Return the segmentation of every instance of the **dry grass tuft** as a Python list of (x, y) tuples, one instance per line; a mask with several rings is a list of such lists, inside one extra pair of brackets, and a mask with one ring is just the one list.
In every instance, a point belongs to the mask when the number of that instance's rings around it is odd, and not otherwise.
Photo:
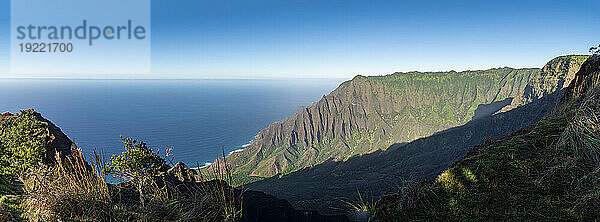
[(59, 160), (57, 165), (52, 167), (47, 167), (41, 166), (37, 168), (32, 168), (25, 177), (21, 177), (21, 180), (24, 185), (25, 197), (24, 203), (26, 211), (27, 218), (32, 221), (52, 221), (58, 218), (68, 218), (83, 221), (90, 221), (96, 218), (111, 218), (112, 202), (110, 192), (102, 174), (96, 169), (102, 165), (95, 165), (96, 161), (92, 161), (92, 170), (90, 171), (81, 153), (77, 152), (72, 159), (63, 160)]
[(26, 220), (35, 221), (234, 221), (240, 219), (242, 215), (242, 209), (241, 192), (228, 185), (226, 179), (233, 181), (231, 173), (217, 176), (218, 180), (201, 183), (183, 183), (171, 184), (163, 178), (157, 176), (151, 183), (147, 183), (144, 188), (145, 204), (139, 204), (136, 189), (127, 183), (116, 185), (106, 184), (106, 176), (102, 173), (105, 166), (100, 154), (95, 154), (95, 159), (88, 165), (80, 152), (72, 158), (59, 161), (55, 167), (40, 167), (31, 169), (21, 178), (24, 188), (23, 202)]
[(577, 157), (583, 158), (584, 161), (597, 167), (600, 166), (600, 111), (600, 88), (597, 88), (586, 94), (585, 97), (577, 110), (575, 110), (575, 114), (572, 120), (563, 133), (557, 147), (569, 149), (577, 154)]

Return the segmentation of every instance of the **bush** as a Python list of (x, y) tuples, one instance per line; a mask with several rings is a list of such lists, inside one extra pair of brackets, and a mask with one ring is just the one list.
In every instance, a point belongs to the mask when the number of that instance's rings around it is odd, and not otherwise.
[(26, 110), (17, 115), (6, 117), (2, 117), (2, 121), (0, 121), (0, 129), (2, 130), (0, 134), (0, 174), (12, 178), (19, 176), (18, 174), (25, 171), (28, 167), (36, 166), (41, 162), (44, 156), (45, 146), (45, 142), (43, 138), (38, 136), (44, 132), (45, 127), (44, 123), (38, 120), (35, 115), (35, 111), (31, 110)]
[(166, 164), (165, 160), (152, 151), (145, 143), (134, 139), (121, 137), (125, 150), (122, 154), (112, 156), (104, 169), (104, 173), (110, 174), (119, 178), (123, 181), (127, 181), (135, 184), (139, 193), (141, 206), (144, 206), (144, 189), (145, 187), (154, 183), (153, 178), (155, 176), (160, 172), (166, 171)]

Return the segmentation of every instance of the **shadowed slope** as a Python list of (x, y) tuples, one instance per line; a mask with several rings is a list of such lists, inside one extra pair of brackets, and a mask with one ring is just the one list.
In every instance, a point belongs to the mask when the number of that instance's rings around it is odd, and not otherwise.
[(382, 198), (377, 215), (379, 220), (392, 221), (420, 220), (425, 218), (441, 220), (509, 220), (582, 221), (592, 221), (600, 217), (600, 211), (597, 206), (600, 202), (600, 177), (598, 173), (600, 169), (600, 91), (598, 87), (600, 80), (600, 57), (595, 56), (585, 62), (567, 89), (563, 98), (549, 116), (532, 127), (521, 130), (511, 135), (475, 148), (463, 159), (457, 162), (431, 181), (413, 185), (413, 189), (405, 189), (400, 193)]
[[(295, 207), (306, 209), (315, 209), (325, 213), (338, 213), (343, 212), (345, 207), (340, 199), (354, 199), (357, 189), (375, 196), (394, 191), (407, 178), (418, 181), (431, 178), (449, 166), (453, 162), (463, 157), (471, 148), (488, 140), (500, 137), (507, 133), (534, 124), (545, 116), (555, 105), (563, 94), (560, 90), (539, 98), (531, 96), (530, 102), (517, 108), (491, 115), (503, 107), (491, 105), (491, 109), (484, 105), (478, 105), (483, 111), (478, 110), (473, 113), (482, 114), (476, 119), (464, 125), (439, 132), (429, 137), (419, 139), (409, 143), (398, 143), (385, 150), (366, 155), (354, 157), (344, 161), (336, 161), (332, 160), (308, 169), (302, 170), (288, 175), (266, 179), (246, 186), (251, 189), (261, 190), (273, 195), (290, 200)], [(561, 57), (549, 63), (546, 67), (564, 64), (571, 64), (571, 57)], [(558, 69), (557, 73), (545, 73), (536, 75), (536, 79), (554, 75), (561, 76), (569, 76)], [(575, 63), (578, 69), (580, 63)], [(574, 72), (569, 67), (568, 72)], [(503, 105), (509, 104), (503, 100)], [(555, 81), (548, 84), (557, 84)]]
[(345, 160), (353, 156), (365, 154), (384, 149), (395, 143), (409, 142), (470, 121), (479, 105), (497, 102), (522, 95), (530, 78), (538, 73), (539, 69), (522, 69), (501, 68), (479, 71), (422, 73), (418, 72), (404, 73), (397, 73), (385, 76), (368, 77), (358, 76), (351, 80), (343, 83), (335, 90), (310, 107), (300, 108), (296, 114), (283, 121), (277, 122), (262, 130), (244, 151), (231, 154), (227, 162), (232, 164), (237, 175), (244, 176), (267, 177), (279, 174), (285, 174), (321, 163), (328, 159)]

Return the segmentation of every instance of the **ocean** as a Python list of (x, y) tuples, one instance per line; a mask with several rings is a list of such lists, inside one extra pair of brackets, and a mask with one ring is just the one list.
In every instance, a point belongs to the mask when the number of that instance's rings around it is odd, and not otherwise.
[(260, 130), (295, 113), (302, 106), (308, 106), (336, 88), (344, 80), (335, 79), (238, 80), (84, 80), (62, 79), (0, 79), (0, 113), (8, 111), (14, 113), (24, 109), (33, 108), (55, 124), (68, 136), (89, 156), (94, 150), (101, 150), (108, 157), (123, 151), (120, 135), (139, 139), (163, 154), (167, 148), (171, 148), (173, 162), (181, 161), (192, 167), (210, 162), (221, 156), (223, 150), (227, 153), (240, 149), (251, 141)]

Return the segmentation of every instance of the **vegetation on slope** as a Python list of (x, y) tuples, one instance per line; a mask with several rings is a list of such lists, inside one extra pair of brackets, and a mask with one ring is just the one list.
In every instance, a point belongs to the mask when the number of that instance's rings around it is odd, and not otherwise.
[(380, 201), (376, 215), (379, 220), (388, 221), (432, 219), (446, 220), (505, 219), (526, 218), (540, 220), (592, 220), (600, 217), (600, 211), (597, 207), (600, 202), (600, 124), (600, 87), (600, 58), (596, 56), (587, 60), (572, 82), (560, 103), (549, 117), (534, 126), (516, 132), (509, 136), (475, 148), (462, 160), (457, 162), (432, 181), (405, 186), (399, 193), (385, 197)]
[[(0, 221), (20, 221), (24, 220), (39, 221), (69, 220), (86, 221), (131, 221), (140, 219), (149, 220), (161, 220), (169, 218), (192, 219), (212, 220), (219, 221), (223, 218), (214, 192), (207, 192), (207, 186), (202, 186), (204, 193), (195, 192), (195, 198), (183, 197), (176, 190), (156, 189), (149, 191), (149, 206), (145, 208), (136, 207), (135, 201), (122, 202), (116, 199), (117, 194), (128, 193), (127, 186), (121, 189), (106, 183), (105, 178), (101, 171), (104, 165), (101, 161), (91, 161), (92, 165), (88, 165), (71, 141), (55, 126), (33, 110), (26, 110), (17, 115), (4, 113), (0, 122), (1, 135), (0, 140)], [(159, 203), (157, 197), (164, 197)], [(148, 155), (136, 155), (142, 158)], [(160, 205), (163, 209), (155, 208)]]
[(310, 107), (303, 107), (294, 115), (283, 121), (277, 122), (262, 130), (244, 151), (231, 154), (227, 158), (239, 180), (238, 184), (245, 184), (276, 175), (283, 175), (320, 164), (328, 160), (344, 161), (354, 156), (358, 156), (386, 149), (394, 144), (411, 142), (450, 128), (462, 125), (474, 119), (499, 111), (505, 112), (540, 99), (566, 87), (587, 56), (572, 55), (555, 58), (541, 69), (521, 69), (503, 68), (475, 71), (453, 72), (412, 72), (370, 77), (358, 76), (351, 80), (343, 83), (335, 90)]
[[(27, 110), (18, 115), (6, 115), (2, 123), (3, 136), (1, 158), (17, 162), (23, 158), (29, 158), (28, 165), (2, 165), (6, 168), (17, 167), (19, 171), (7, 170), (2, 175), (2, 193), (0, 193), (0, 220), (5, 221), (219, 221), (233, 221), (240, 218), (242, 208), (240, 198), (241, 192), (229, 186), (223, 180), (201, 183), (196, 183), (195, 171), (180, 165), (167, 170), (165, 160), (149, 149), (143, 149), (144, 152), (135, 152), (141, 150), (131, 139), (123, 139), (127, 150), (123, 155), (116, 155), (107, 166), (99, 155), (87, 162), (78, 150), (72, 150), (71, 154), (63, 157), (57, 152), (54, 161), (44, 164), (41, 157), (50, 149), (43, 134), (55, 138), (57, 131), (50, 132), (47, 127), (50, 123), (42, 119), (40, 115), (32, 110)], [(143, 172), (144, 183), (129, 180), (117, 185), (106, 183), (106, 175), (102, 172), (112, 172), (117, 168), (123, 172), (141, 172), (148, 167), (148, 160), (161, 163), (160, 172)], [(21, 152), (28, 155), (13, 155)], [(226, 178), (219, 175), (220, 180)], [(126, 177), (130, 174), (120, 174)]]
[(503, 112), (514, 108), (540, 99), (562, 89), (567, 87), (574, 78), (581, 65), (589, 58), (589, 55), (570, 55), (568, 56), (562, 56), (555, 58), (550, 61), (535, 75), (531, 78), (522, 95), (513, 99), (511, 105), (503, 108)]
[[(169, 173), (165, 169), (163, 174), (147, 174), (143, 185), (138, 181), (129, 181), (116, 185), (109, 184), (105, 182), (106, 177), (104, 173), (109, 165), (102, 164), (101, 159), (97, 154), (96, 160), (90, 162), (94, 170), (90, 170), (84, 158), (80, 154), (71, 159), (75, 161), (58, 161), (57, 165), (46, 168), (31, 169), (29, 174), (23, 181), (25, 187), (23, 201), (26, 219), (33, 221), (53, 221), (57, 220), (90, 221), (234, 221), (241, 217), (241, 203), (237, 192), (223, 182), (197, 183), (174, 178), (189, 175), (185, 170), (192, 172), (189, 168), (180, 165), (171, 169), (177, 173)], [(162, 159), (154, 153), (141, 153), (137, 152), (134, 156), (138, 158), (126, 159), (133, 156), (125, 154), (115, 157), (124, 157), (118, 161), (108, 162), (114, 165), (118, 162), (123, 165), (146, 165), (144, 159)], [(126, 144), (132, 140), (124, 140)]]
[[(0, 143), (0, 157), (3, 171), (0, 177), (0, 221), (347, 221), (345, 216), (322, 216), (315, 212), (295, 210), (287, 201), (259, 192), (237, 189), (227, 185), (233, 183), (233, 178), (229, 170), (223, 165), (222, 174), (213, 174), (214, 180), (208, 181), (181, 162), (169, 168), (166, 164), (166, 160), (143, 142), (123, 137), (125, 151), (106, 162), (101, 154), (96, 154), (89, 160), (85, 160), (78, 148), (55, 126), (32, 109), (16, 115), (4, 113), (0, 122), (2, 133)], [(106, 182), (108, 174), (123, 179), (120, 184), (110, 184)]]
[(24, 111), (20, 115), (14, 116), (2, 115), (3, 120), (0, 122), (2, 131), (0, 139), (0, 153), (3, 153), (0, 157), (0, 174), (6, 177), (10, 177), (20, 172), (41, 162), (44, 156), (45, 150), (45, 142), (43, 137), (33, 136), (29, 135), (39, 135), (43, 133), (44, 127), (43, 122), (35, 118), (35, 113), (32, 110)]
[(22, 187), (18, 180), (23, 178), (24, 172), (31, 168), (39, 167), (44, 163), (50, 163), (54, 162), (56, 156), (63, 156), (71, 154), (71, 149), (75, 148), (71, 142), (58, 128), (48, 121), (43, 118), (36, 112), (32, 110), (26, 110), (17, 115), (13, 115), (9, 113), (3, 113), (0, 117), (0, 220), (5, 221), (19, 220), (22, 211), (21, 202)]
[[(431, 179), (447, 168), (454, 162), (462, 158), (475, 146), (503, 136), (510, 132), (535, 124), (550, 112), (562, 96), (562, 89), (507, 111), (495, 113), (510, 102), (480, 105), (476, 111), (477, 117), (464, 125), (441, 131), (430, 136), (407, 143), (394, 144), (384, 151), (379, 151), (360, 156), (356, 156), (343, 161), (327, 161), (321, 164), (278, 177), (270, 178), (244, 185), (248, 188), (265, 192), (289, 200), (296, 208), (318, 210), (322, 213), (342, 213), (347, 207), (340, 199), (351, 202), (356, 198), (356, 191), (367, 193), (377, 198), (387, 193), (395, 192), (397, 186), (401, 186), (405, 178), (417, 181)], [(580, 64), (569, 62), (571, 56), (561, 57), (558, 63), (550, 62), (546, 67), (561, 63), (574, 65), (578, 69)], [(566, 76), (570, 75), (559, 72), (543, 74), (548, 75)], [(578, 71), (569, 68), (570, 72)], [(295, 189), (288, 189), (291, 185)]]
[(283, 121), (277, 122), (260, 132), (252, 143), (244, 151), (231, 154), (228, 158), (236, 174), (242, 176), (268, 177), (279, 174), (286, 174), (330, 160), (338, 161), (384, 149), (395, 143), (409, 142), (470, 121), (480, 105), (503, 101), (510, 103), (510, 99), (522, 95), (530, 78), (538, 73), (539, 69), (523, 69), (499, 68), (479, 71), (420, 73), (422, 72), (397, 73), (385, 76), (368, 77), (358, 76), (351, 80), (343, 83), (334, 91), (310, 107), (301, 108), (296, 114)]

